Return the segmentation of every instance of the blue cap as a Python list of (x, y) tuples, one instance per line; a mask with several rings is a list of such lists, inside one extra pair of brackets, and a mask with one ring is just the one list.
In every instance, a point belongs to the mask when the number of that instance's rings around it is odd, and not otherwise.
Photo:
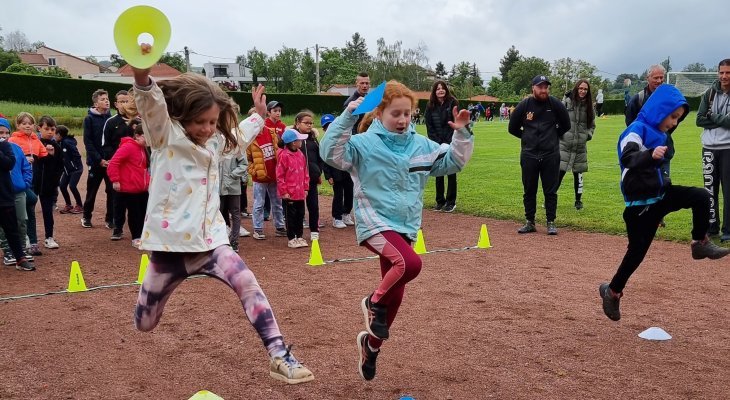
[(11, 131), (12, 130), (10, 124), (8, 120), (4, 118), (0, 118), (0, 126), (6, 127), (9, 130), (7, 131)]
[(302, 134), (297, 131), (293, 129), (286, 129), (282, 135), (282, 141), (286, 144), (292, 143), (296, 140), (304, 140), (308, 138), (309, 136), (305, 134)]
[(332, 123), (335, 119), (335, 117), (331, 114), (323, 114), (321, 118), (320, 124), (322, 127), (326, 127), (326, 125)]
[(551, 83), (545, 75), (538, 75), (534, 77), (532, 81), (532, 86), (534, 86), (539, 85), (543, 83), (547, 83), (547, 85), (551, 85)]

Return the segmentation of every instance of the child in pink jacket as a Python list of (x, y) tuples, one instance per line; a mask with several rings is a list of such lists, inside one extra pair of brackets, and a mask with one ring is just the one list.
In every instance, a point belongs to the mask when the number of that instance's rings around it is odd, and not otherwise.
[(293, 129), (286, 129), (282, 135), (278, 145), (282, 149), (278, 151), (276, 173), (278, 194), (282, 201), (285, 217), (288, 241), (288, 247), (292, 248), (307, 247), (307, 243), (303, 236), (303, 226), (305, 210), (305, 201), (309, 185), (309, 179), (306, 160), (304, 154), (299, 150), (303, 144), (302, 140), (306, 139), (309, 135), (301, 134)]
[(150, 180), (146, 142), (141, 124), (136, 127), (133, 137), (122, 137), (120, 146), (109, 162), (107, 169), (107, 173), (116, 192), (115, 207), (121, 207), (122, 211), (120, 223), (115, 226), (112, 236), (112, 240), (118, 240), (122, 238), (122, 230), (125, 214), (127, 214), (129, 228), (132, 238), (132, 245), (138, 248), (142, 233), (148, 198), (148, 189)]

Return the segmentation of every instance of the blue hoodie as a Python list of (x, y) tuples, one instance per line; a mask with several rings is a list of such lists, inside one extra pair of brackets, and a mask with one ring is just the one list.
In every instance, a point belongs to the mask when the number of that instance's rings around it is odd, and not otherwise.
[(667, 170), (660, 167), (665, 159), (655, 160), (651, 156), (656, 147), (666, 145), (667, 139), (667, 134), (659, 130), (659, 126), (666, 117), (680, 107), (684, 107), (684, 113), (679, 119), (678, 124), (685, 118), (689, 110), (688, 103), (682, 94), (673, 86), (664, 83), (656, 89), (643, 106), (636, 120), (627, 127), (619, 137), (617, 149), (621, 170), (621, 188), (626, 206), (643, 206), (653, 204), (663, 199), (666, 187), (672, 184)]
[(326, 163), (338, 169), (349, 172), (354, 184), (356, 232), (359, 244), (379, 232), (394, 231), (405, 235), (414, 242), (421, 224), (424, 188), (429, 176), (442, 176), (460, 171), (472, 155), (474, 142), (471, 132), (465, 128), (455, 131), (450, 145), (437, 143), (416, 133), (412, 123), (407, 132), (400, 134), (387, 131), (379, 120), (375, 119), (369, 129), (362, 134), (352, 135), (352, 128), (359, 118), (346, 109), (329, 127), (320, 144), (320, 155)]
[(12, 170), (10, 172), (14, 191), (16, 194), (23, 192), (27, 189), (32, 187), (33, 176), (32, 167), (25, 156), (23, 150), (16, 144), (10, 143), (12, 149), (16, 160)]

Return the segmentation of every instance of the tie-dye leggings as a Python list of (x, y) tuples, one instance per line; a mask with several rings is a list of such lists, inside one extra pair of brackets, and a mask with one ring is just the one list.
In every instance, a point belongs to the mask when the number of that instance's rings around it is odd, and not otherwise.
[(247, 317), (262, 340), (270, 356), (280, 353), (285, 350), (284, 342), (270, 305), (254, 275), (237, 253), (228, 246), (221, 246), (212, 251), (200, 253), (183, 253), (153, 252), (138, 297), (134, 318), (135, 327), (141, 331), (150, 331), (158, 324), (167, 301), (177, 286), (190, 276), (196, 274), (204, 274), (221, 280), (234, 290), (240, 299)]
[[(373, 294), (371, 300), (376, 303), (385, 305), (387, 309), (387, 326), (391, 326), (396, 316), (404, 295), (405, 284), (412, 280), (420, 273), (422, 265), (421, 258), (415, 252), (408, 241), (400, 234), (394, 231), (384, 231), (370, 237), (362, 244), (367, 248), (379, 256), (382, 279), (379, 285)], [(369, 344), (374, 348), (378, 348), (383, 344), (381, 340), (370, 335)]]

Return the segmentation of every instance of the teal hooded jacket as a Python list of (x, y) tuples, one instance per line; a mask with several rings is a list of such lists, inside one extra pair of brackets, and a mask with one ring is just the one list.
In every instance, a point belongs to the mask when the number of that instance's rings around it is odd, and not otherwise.
[(471, 157), (473, 150), (473, 135), (466, 127), (455, 131), (451, 144), (439, 144), (417, 133), (412, 123), (406, 133), (388, 132), (379, 120), (375, 119), (367, 131), (353, 136), (352, 129), (358, 118), (346, 109), (329, 127), (320, 144), (320, 156), (326, 163), (351, 175), (354, 185), (354, 209), (357, 239), (359, 243), (382, 231), (396, 231), (414, 241), (421, 226), (424, 189), (429, 176), (442, 176), (459, 172)]

